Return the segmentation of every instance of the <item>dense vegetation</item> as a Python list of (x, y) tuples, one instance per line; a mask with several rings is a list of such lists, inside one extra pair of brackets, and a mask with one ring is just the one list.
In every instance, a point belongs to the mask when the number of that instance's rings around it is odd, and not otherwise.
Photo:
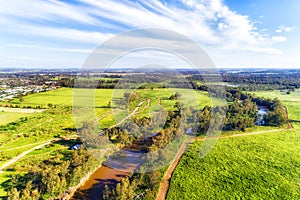
[[(179, 130), (180, 122), (182, 117), (189, 117), (190, 124), (200, 124), (198, 131), (198, 134), (205, 134), (210, 124), (212, 109), (220, 115), (226, 111), (226, 117), (224, 130), (241, 130), (245, 131), (246, 128), (254, 126), (254, 122), (256, 118), (257, 110), (257, 104), (266, 107), (277, 116), (284, 118), (280, 101), (255, 97), (249, 94), (245, 94), (237, 90), (228, 90), (228, 98), (232, 103), (225, 107), (216, 106), (214, 109), (206, 105), (200, 112), (192, 107), (190, 109), (182, 111), (181, 108), (180, 103), (175, 103), (176, 111), (168, 111), (167, 120), (164, 129), (160, 131), (143, 145), (138, 146), (144, 151), (156, 151), (166, 145), (175, 138), (184, 134), (183, 130)], [(106, 199), (133, 199), (137, 198), (146, 199), (153, 199), (158, 188), (154, 186), (162, 179), (161, 171), (155, 170), (149, 173), (134, 174), (118, 183), (116, 187), (112, 188), (106, 187), (103, 198)], [(119, 128), (114, 128), (106, 131), (106, 136), (113, 141), (129, 145), (129, 150), (134, 144), (134, 142), (143, 131), (141, 127), (145, 128), (146, 131), (151, 120), (151, 118), (144, 117), (135, 119), (135, 122), (140, 126), (130, 127), (131, 130), (123, 130)], [(132, 103), (140, 96), (136, 93), (131, 96), (130, 94), (124, 95), (127, 100)], [(267, 120), (268, 124), (275, 123), (271, 125), (280, 126), (283, 122), (277, 120), (270, 117), (271, 120)], [(173, 100), (177, 101), (180, 94), (178, 93), (170, 95), (169, 100)], [(134, 132), (140, 133), (136, 138), (132, 137), (127, 133), (135, 129)], [(153, 179), (148, 177), (157, 176)], [(198, 119), (197, 123), (194, 122)]]
[(103, 198), (105, 200), (112, 200), (110, 199), (121, 200), (125, 199), (128, 200), (139, 199), (152, 200), (156, 198), (156, 194), (158, 190), (162, 177), (162, 173), (163, 169), (161, 171), (155, 170), (157, 171), (142, 173), (137, 173), (132, 175), (132, 176), (122, 179), (122, 180), (112, 191), (110, 188), (106, 187), (104, 191)]
[(99, 166), (99, 161), (97, 160), (85, 150), (82, 148), (77, 151), (58, 151), (50, 157), (43, 161), (38, 163), (34, 163), (30, 165), (25, 165), (24, 167), (18, 166), (17, 170), (27, 171), (22, 175), (13, 175), (10, 180), (2, 184), (8, 189), (8, 199), (15, 199), (13, 200), (22, 199), (48, 199), (53, 198), (59, 196), (63, 192), (69, 187), (72, 186), (77, 185), (81, 178), (96, 167)]
[(253, 91), (264, 90), (281, 90), (294, 91), (300, 87), (300, 74), (298, 70), (279, 70), (281, 69), (275, 70), (271, 69), (271, 70), (252, 71), (248, 71), (239, 73), (226, 73), (222, 75), (224, 82), (228, 82), (232, 84), (236, 84), (238, 86), (243, 90)]

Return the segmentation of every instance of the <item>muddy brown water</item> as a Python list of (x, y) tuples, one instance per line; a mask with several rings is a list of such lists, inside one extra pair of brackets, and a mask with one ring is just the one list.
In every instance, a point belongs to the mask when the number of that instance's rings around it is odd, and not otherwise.
[(104, 165), (103, 166), (99, 168), (96, 172), (92, 174), (88, 180), (76, 191), (74, 195), (71, 199), (84, 199), (99, 200), (103, 199), (103, 191), (106, 184), (110, 187), (115, 187), (116, 184), (121, 181), (121, 179), (126, 177), (130, 174), (129, 173), (124, 171), (114, 169)]
[(101, 167), (96, 170), (82, 186), (77, 189), (75, 193), (71, 199), (74, 200), (103, 200), (103, 191), (106, 185), (111, 188), (115, 188), (116, 184), (120, 182), (123, 178), (127, 177), (130, 173), (135, 171), (143, 163), (145, 158), (141, 152), (141, 143), (145, 144), (145, 143), (149, 142), (149, 138), (145, 139), (140, 139), (136, 141), (131, 145), (114, 154), (108, 158), (108, 160), (103, 163)]

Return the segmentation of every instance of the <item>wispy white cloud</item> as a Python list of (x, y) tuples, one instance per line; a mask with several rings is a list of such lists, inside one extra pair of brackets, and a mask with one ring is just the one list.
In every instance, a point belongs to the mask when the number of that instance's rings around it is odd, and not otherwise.
[(283, 42), (287, 41), (287, 38), (283, 36), (273, 36), (272, 39), (275, 43), (279, 42)]
[(28, 44), (20, 43), (16, 43), (12, 44), (8, 44), (8, 46), (12, 47), (28, 49), (34, 49), (47, 51), (64, 52), (82, 53), (92, 53), (93, 49), (89, 49), (75, 48), (61, 48), (53, 47), (41, 46)]
[(0, 30), (7, 32), (12, 31), (14, 34), (27, 35), (35, 37), (36, 36), (42, 36), (41, 40), (48, 41), (44, 37), (55, 39), (60, 39), (59, 43), (63, 46), (64, 41), (73, 41), (83, 43), (95, 44), (99, 44), (104, 41), (113, 36), (114, 34), (110, 33), (106, 33), (98, 31), (89, 31), (72, 28), (68, 28), (52, 26), (39, 25), (26, 22), (21, 22), (15, 19), (11, 19), (10, 21), (6, 21), (2, 23), (0, 19), (0, 26), (1, 24)]
[(278, 30), (277, 28), (275, 32), (279, 33), (286, 32), (290, 32), (296, 29), (294, 28), (296, 27), (292, 27), (280, 26), (279, 28), (278, 26)]
[(96, 24), (97, 19), (91, 16), (85, 12), (85, 10), (77, 6), (72, 6), (62, 2), (53, 0), (46, 1), (28, 0), (24, 1), (16, 0), (10, 0), (8, 1), (2, 1), (0, 5), (0, 11), (1, 15), (16, 17), (26, 18), (31, 19), (31, 18), (47, 20), (59, 20), (63, 21), (67, 19), (72, 20), (79, 22), (92, 24)]
[[(109, 18), (114, 21), (117, 21), (132, 27), (155, 27), (164, 28), (179, 32), (188, 36), (200, 43), (204, 45), (227, 46), (227, 44), (235, 44), (231, 46), (245, 47), (245, 49), (252, 47), (252, 49), (265, 48), (266, 51), (273, 49), (268, 45), (272, 44), (268, 41), (272, 40), (261, 34), (247, 16), (240, 15), (226, 7), (221, 0), (200, 1), (192, 0), (182, 0), (182, 3), (186, 5), (189, 9), (184, 9), (181, 7), (169, 7), (157, 1), (153, 1), (152, 3), (147, 3), (156, 12), (147, 10), (145, 8), (141, 9), (142, 5), (136, 2), (133, 4), (128, 4), (112, 1), (85, 0), (84, 2), (94, 7), (96, 9), (92, 12), (100, 17)], [(274, 50), (269, 51), (274, 53)]]
[[(248, 16), (237, 13), (224, 4), (223, 0), (178, 0), (178, 4), (165, 4), (158, 0), (149, 1), (135, 0), (137, 1), (85, 0), (79, 0), (72, 4), (61, 1), (53, 0), (27, 0), (25, 1), (15, 0), (1, 2), (0, 7), (0, 32), (19, 34), (19, 37), (27, 36), (38, 37), (42, 40), (46, 41), (45, 37), (54, 40), (59, 39), (56, 46), (53, 44), (47, 47), (24, 45), (21, 42), (19, 48), (32, 48), (49, 51), (89, 53), (90, 49), (81, 47), (87, 44), (97, 45), (120, 32), (128, 29), (150, 27), (169, 29), (186, 35), (206, 48), (215, 49), (226, 52), (255, 52), (265, 54), (281, 54), (282, 52), (275, 48), (274, 43), (287, 41), (287, 37), (268, 35), (264, 33), (264, 29), (259, 29), (254, 22), (250, 20)], [(281, 26), (275, 31), (278, 33), (293, 31), (294, 27), (285, 27)], [(71, 48), (66, 44), (64, 44), (64, 40), (69, 42), (73, 41), (78, 44), (78, 48)], [(179, 45), (178, 48), (185, 48)], [(122, 45), (126, 44), (127, 40)]]

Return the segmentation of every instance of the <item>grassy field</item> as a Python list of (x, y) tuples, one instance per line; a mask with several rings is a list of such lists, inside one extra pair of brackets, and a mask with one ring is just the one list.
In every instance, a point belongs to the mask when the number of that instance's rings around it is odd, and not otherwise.
[[(14, 99), (13, 103), (18, 104), (22, 106), (40, 106), (45, 107), (50, 103), (54, 105), (57, 105), (72, 106), (73, 100), (73, 94), (78, 99), (82, 98), (84, 101), (84, 95), (94, 90), (84, 89), (76, 89), (76, 93), (75, 94), (72, 88), (63, 88), (55, 90), (46, 92), (38, 93), (33, 94), (28, 96), (25, 96), (23, 102), (19, 102), (19, 99)], [(95, 102), (96, 106), (106, 106), (109, 101), (111, 101), (111, 99), (113, 91), (112, 89), (97, 89), (95, 93)]]
[(76, 130), (73, 122), (72, 113), (70, 109), (62, 108), (58, 108), (42, 112), (33, 114), (26, 119), (28, 120), (19, 121), (15, 121), (15, 123), (4, 126), (0, 131), (0, 166), (8, 161), (14, 157), (22, 153), (27, 150), (58, 137), (66, 137), (72, 136), (76, 134)]
[(203, 159), (199, 158), (199, 150), (201, 147), (201, 142), (196, 142), (190, 145), (173, 174), (167, 199), (255, 199), (300, 199), (300, 145), (300, 128), (296, 130), (289, 130), (273, 133), (235, 138), (220, 139), (214, 149)]
[[(167, 199), (250, 199), (300, 199), (300, 123), (293, 123), (293, 129), (278, 131), (280, 132), (267, 132), (264, 134), (233, 138), (220, 139), (212, 151), (204, 158), (199, 158), (199, 152), (202, 142), (195, 142), (189, 146), (173, 174)], [(293, 92), (289, 95), (279, 91), (255, 92), (256, 95), (268, 98), (279, 98), (288, 109), (290, 119), (300, 120), (300, 96), (299, 92)]]
[[(113, 114), (107, 115), (112, 109), (108, 107), (109, 102), (113, 102), (113, 99), (122, 98), (125, 90), (101, 89), (94, 90), (86, 89), (78, 89), (74, 90), (70, 88), (61, 88), (61, 89), (40, 93), (30, 95), (23, 98), (23, 102), (20, 102), (19, 99), (15, 99), (11, 104), (16, 105), (23, 107), (27, 107), (29, 106), (33, 108), (37, 107), (46, 108), (48, 107), (48, 104), (64, 106), (73, 106), (73, 100), (75, 100), (79, 106), (86, 105), (86, 102), (90, 102), (90, 97), (94, 97), (95, 105), (95, 116), (101, 118), (100, 125), (102, 128), (106, 128), (115, 123), (120, 117), (111, 115)], [(152, 111), (157, 107), (159, 99), (160, 99), (160, 106), (167, 110), (172, 110), (175, 103), (175, 101), (168, 100), (169, 97), (176, 92), (178, 92), (182, 95), (181, 100), (186, 106), (191, 105), (194, 107), (198, 106), (203, 107), (211, 104), (211, 100), (207, 92), (199, 91), (193, 91), (181, 89), (162, 88), (151, 90), (152, 89), (136, 90), (136, 92), (142, 97), (147, 100), (150, 99), (151, 101), (151, 105), (145, 109), (144, 109), (142, 113), (139, 113), (139, 116), (150, 116)], [(89, 115), (85, 116), (85, 113), (81, 113), (83, 118)], [(132, 104), (133, 107), (137, 105)], [(107, 116), (102, 118), (105, 114)], [(113, 107), (115, 105), (112, 103)], [(124, 117), (122, 114), (121, 117)]]
[(17, 176), (25, 174), (25, 173), (35, 165), (46, 160), (53, 159), (57, 157), (59, 158), (68, 157), (70, 156), (72, 151), (68, 150), (69, 146), (76, 144), (76, 140), (62, 140), (46, 146), (40, 149), (35, 150), (28, 154), (26, 156), (19, 160), (8, 168), (7, 170), (2, 173), (0, 173), (0, 198), (4, 196), (4, 199), (7, 194), (7, 190), (9, 183), (9, 179), (13, 176)]
[(0, 125), (5, 125), (11, 122), (13, 122), (21, 118), (22, 117), (27, 117), (31, 115), (31, 113), (26, 113), (10, 112), (1, 112), (0, 110)]

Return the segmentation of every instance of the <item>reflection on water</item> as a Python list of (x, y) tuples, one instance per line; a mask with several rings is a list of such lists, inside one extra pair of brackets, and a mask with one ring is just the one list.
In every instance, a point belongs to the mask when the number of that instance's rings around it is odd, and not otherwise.
[(265, 107), (259, 106), (258, 109), (259, 109), (256, 115), (256, 118), (255, 125), (259, 125), (258, 126), (266, 124), (265, 123), (265, 118), (267, 114), (267, 109)]
[(110, 188), (115, 187), (117, 183), (121, 181), (121, 179), (126, 177), (132, 172), (136, 170), (139, 166), (145, 162), (145, 157), (143, 153), (141, 153), (141, 149), (142, 145), (136, 145), (142, 142), (145, 146), (149, 140), (149, 138), (140, 138), (129, 147), (126, 147), (118, 152), (115, 153), (106, 160), (100, 168), (95, 171), (83, 185), (79, 188), (77, 190), (72, 198), (73, 199), (82, 199), (99, 200), (103, 199), (103, 191), (106, 185), (110, 187)]

